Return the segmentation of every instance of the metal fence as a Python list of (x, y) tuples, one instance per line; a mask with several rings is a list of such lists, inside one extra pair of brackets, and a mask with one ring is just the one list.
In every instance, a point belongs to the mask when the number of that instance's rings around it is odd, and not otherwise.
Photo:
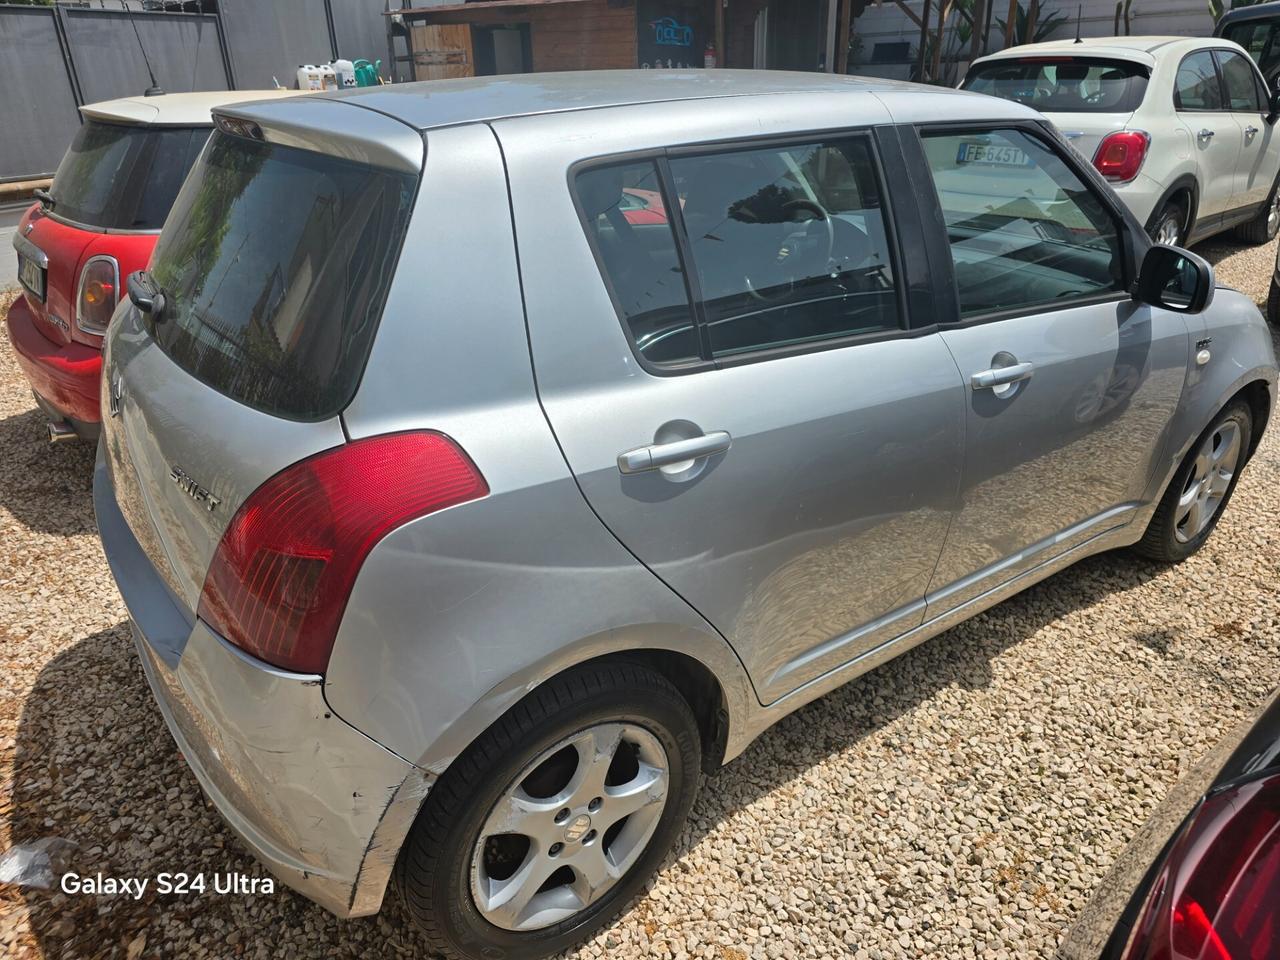
[(143, 11), (117, 0), (105, 3), (93, 7), (0, 5), (0, 169), (0, 182), (48, 176), (55, 168), (79, 125), (78, 105), (141, 93), (149, 86), (148, 61), (159, 85), (167, 92), (228, 89), (247, 90), (294, 85), (296, 66), (339, 57), (377, 59), (386, 57), (385, 0), (220, 0), (214, 13)]

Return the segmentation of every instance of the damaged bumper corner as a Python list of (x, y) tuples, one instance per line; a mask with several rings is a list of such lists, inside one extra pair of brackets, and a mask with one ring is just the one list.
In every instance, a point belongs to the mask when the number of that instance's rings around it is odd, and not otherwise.
[(429, 774), (379, 745), (332, 713), (325, 701), (320, 677), (280, 671), (239, 651), (193, 617), (171, 593), (139, 545), (116, 504), (105, 466), (100, 456), (94, 483), (95, 508), (106, 555), (129, 612), (134, 639), (149, 683), (169, 729), (202, 788), (228, 824), (278, 879), (342, 918), (377, 913), (400, 848), (432, 781)]

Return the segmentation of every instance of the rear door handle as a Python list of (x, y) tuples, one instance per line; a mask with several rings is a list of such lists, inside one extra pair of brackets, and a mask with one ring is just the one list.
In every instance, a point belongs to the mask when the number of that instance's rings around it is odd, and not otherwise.
[(698, 437), (666, 443), (646, 445), (620, 454), (617, 459), (618, 469), (622, 474), (633, 474), (657, 469), (680, 462), (708, 457), (727, 451), (731, 445), (731, 435), (724, 431), (713, 431)]
[(1258, 133), (1260, 128), (1258, 128), (1252, 125), (1250, 125), (1245, 128), (1245, 133), (1246, 139), (1251, 139)]
[(1215, 131), (1203, 127), (1197, 134), (1198, 139), (1205, 140), (1209, 140), (1215, 136)]
[(1034, 364), (1030, 362), (1022, 362), (1008, 366), (990, 369), (971, 375), (971, 385), (973, 389), (989, 389), (1011, 384), (1031, 378), (1034, 370)]

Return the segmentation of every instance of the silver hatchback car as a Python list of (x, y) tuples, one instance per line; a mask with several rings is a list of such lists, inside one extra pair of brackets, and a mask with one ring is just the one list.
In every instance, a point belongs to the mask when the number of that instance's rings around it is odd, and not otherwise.
[(281, 880), (343, 917), (376, 913), (393, 876), (431, 946), (453, 957), (537, 957), (560, 950), (608, 922), (640, 888), (676, 840), (700, 782), (784, 714), (1086, 555), (1127, 545), (1166, 563), (1191, 555), (1208, 538), (1272, 412), (1278, 371), (1260, 312), (1192, 253), (1151, 244), (1105, 183), (1030, 109), (977, 94), (842, 77), (722, 71), (638, 71), (443, 81), (227, 108), (170, 214), (148, 272), (135, 274), (108, 336), (95, 500), (102, 538), (160, 709), (199, 782), (233, 828)]

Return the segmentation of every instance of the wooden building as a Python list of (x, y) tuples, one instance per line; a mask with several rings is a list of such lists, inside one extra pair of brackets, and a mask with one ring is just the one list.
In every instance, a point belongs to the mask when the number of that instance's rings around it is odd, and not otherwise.
[(559, 70), (648, 68), (721, 67), (846, 71), (852, 0), (472, 0), (393, 10), (403, 19), (415, 80)]

